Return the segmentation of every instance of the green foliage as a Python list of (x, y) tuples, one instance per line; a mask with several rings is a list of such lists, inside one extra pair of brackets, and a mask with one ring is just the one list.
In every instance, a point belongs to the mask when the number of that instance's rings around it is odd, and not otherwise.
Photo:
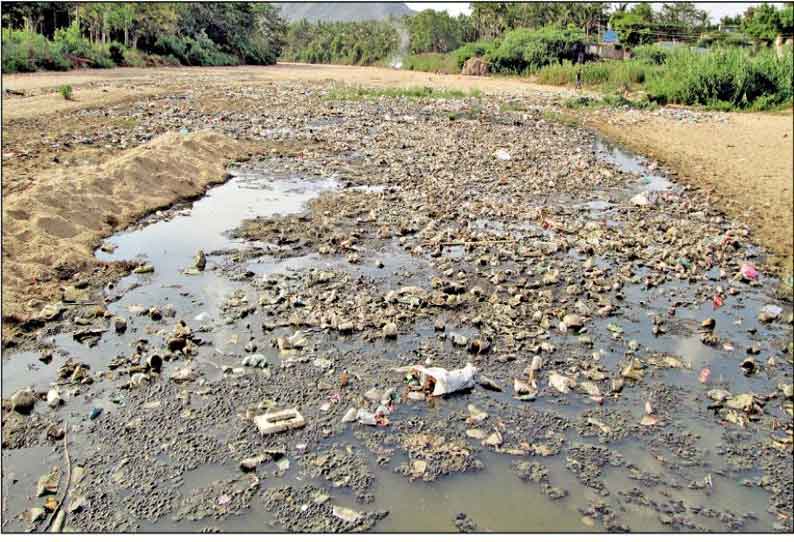
[(691, 105), (701, 105), (725, 109), (769, 109), (792, 101), (792, 73), (794, 69), (794, 57), (790, 46), (782, 59), (778, 59), (773, 49), (764, 49), (754, 56), (749, 50), (734, 48), (717, 48), (702, 54), (684, 49), (672, 52), (663, 68), (648, 81), (647, 90), (652, 98), (662, 103), (670, 102)]
[(66, 100), (72, 100), (73, 98), (73, 90), (71, 86), (72, 85), (62, 85), (58, 90), (59, 94)]
[(373, 88), (355, 87), (351, 86), (349, 87), (342, 87), (333, 89), (326, 97), (330, 100), (356, 100), (377, 98), (381, 97), (394, 98), (421, 99), (440, 99), (463, 98), (470, 97), (477, 98), (481, 97), (481, 93), (477, 88), (467, 92), (455, 89), (434, 89), (430, 87), (415, 86), (411, 87)]
[(97, 2), (93, 3), (15, 2), (11, 8), (3, 10), (3, 72), (32, 71), (43, 69), (69, 69), (78, 64), (102, 68), (120, 65), (139, 65), (180, 62), (191, 65), (227, 65), (240, 63), (273, 64), (281, 52), (286, 27), (271, 4), (244, 2), (214, 3)]
[(452, 54), (455, 60), (458, 70), (460, 70), (468, 59), (474, 57), (481, 57), (489, 55), (498, 46), (498, 42), (484, 41), (477, 41), (479, 42), (467, 43), (452, 52)]
[(649, 64), (656, 65), (661, 65), (665, 63), (671, 50), (655, 45), (645, 45), (634, 48), (632, 51), (636, 60)]
[(404, 58), (402, 68), (415, 71), (454, 74), (461, 72), (453, 54), (433, 53), (424, 53), (422, 54), (410, 55)]
[(584, 53), (585, 47), (585, 35), (578, 30), (547, 27), (536, 30), (531, 30), (520, 28), (506, 33), (498, 46), (488, 56), (492, 71), (504, 73), (519, 73), (534, 72), (547, 65), (566, 60), (575, 60), (579, 53)]
[(43, 69), (50, 70), (65, 70), (73, 67), (64, 55), (61, 47), (49, 41), (43, 36), (34, 32), (22, 30), (16, 30), (4, 28), (2, 32), (2, 69), (4, 73), (25, 72), (30, 72)]
[(283, 60), (310, 63), (324, 63), (366, 65), (384, 61), (398, 50), (399, 37), (397, 29), (389, 23), (376, 21), (358, 22), (309, 23), (304, 20), (290, 24), (287, 31), (286, 46), (282, 54)]
[(540, 70), (537, 74), (537, 81), (542, 84), (561, 85), (575, 85), (577, 72), (581, 73), (581, 80), (584, 85), (591, 86), (601, 86), (605, 89), (626, 89), (630, 90), (643, 84), (650, 74), (659, 69), (655, 66), (638, 60), (625, 61), (613, 60), (605, 60), (605, 61), (575, 65), (568, 61), (547, 66)]
[[(753, 6), (746, 11), (743, 20), (743, 28), (744, 32), (755, 39), (764, 41), (771, 42), (775, 39), (777, 35), (783, 31), (783, 22), (781, 19), (781, 11), (778, 11), (776, 7), (766, 3)], [(788, 13), (782, 16), (785, 18), (789, 16)], [(788, 10), (792, 9), (789, 5)]]
[(415, 54), (427, 52), (445, 53), (457, 48), (462, 38), (461, 19), (452, 18), (445, 12), (436, 11), (431, 9), (426, 9), (408, 19), (408, 27), (410, 34), (410, 51)]

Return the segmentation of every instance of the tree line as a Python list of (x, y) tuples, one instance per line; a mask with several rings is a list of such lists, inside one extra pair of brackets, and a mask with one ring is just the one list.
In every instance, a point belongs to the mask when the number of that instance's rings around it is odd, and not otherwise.
[(247, 2), (211, 3), (100, 2), (96, 3), (65, 2), (9, 2), (3, 6), (3, 70), (7, 72), (43, 69), (68, 69), (75, 66), (108, 67), (119, 65), (173, 64), (196, 65), (273, 64), (280, 55), (287, 26), (271, 4)]

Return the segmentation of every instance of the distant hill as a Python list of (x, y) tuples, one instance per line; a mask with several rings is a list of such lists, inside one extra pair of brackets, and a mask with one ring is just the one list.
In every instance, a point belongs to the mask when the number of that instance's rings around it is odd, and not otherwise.
[(390, 16), (399, 17), (415, 13), (405, 3), (399, 2), (271, 2), (279, 8), (283, 17), (290, 22), (306, 19), (310, 22), (353, 21), (382, 20)]

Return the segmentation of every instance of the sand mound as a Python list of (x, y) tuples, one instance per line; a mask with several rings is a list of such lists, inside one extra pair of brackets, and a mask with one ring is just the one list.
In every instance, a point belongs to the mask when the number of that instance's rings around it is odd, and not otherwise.
[(97, 166), (48, 169), (33, 179), (27, 190), (8, 195), (5, 199), (3, 213), (3, 318), (24, 319), (35, 314), (42, 303), (60, 299), (60, 289), (67, 280), (90, 280), (90, 274), (101, 273), (106, 266), (93, 259), (93, 252), (102, 238), (129, 225), (150, 211), (170, 205), (177, 201), (201, 195), (210, 184), (224, 181), (229, 160), (244, 158), (250, 151), (250, 145), (216, 133), (199, 132), (187, 135), (169, 132)]

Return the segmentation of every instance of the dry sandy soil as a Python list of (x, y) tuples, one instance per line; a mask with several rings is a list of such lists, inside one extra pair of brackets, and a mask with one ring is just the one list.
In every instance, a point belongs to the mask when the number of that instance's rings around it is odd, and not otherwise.
[[(128, 132), (135, 121), (102, 113), (106, 107), (138, 104), (171, 94), (213, 89), (212, 97), (206, 94), (186, 107), (221, 115), (240, 108), (223, 97), (225, 90), (284, 81), (328, 82), (376, 87), (422, 85), (438, 88), (480, 89), (484, 93), (561, 102), (574, 91), (536, 85), (521, 79), (464, 77), (372, 68), (286, 64), (270, 67), (122, 69), (9, 75), (3, 77), (3, 322), (22, 321), (38, 313), (44, 303), (57, 299), (62, 286), (113, 271), (100, 268), (91, 255), (101, 238), (134, 222), (148, 211), (201, 194), (211, 182), (222, 181), (226, 162), (275, 149), (271, 146), (208, 133), (193, 134), (187, 137), (172, 133), (120, 153), (117, 147), (94, 143), (92, 137), (115, 129)], [(632, 122), (621, 122), (622, 113), (588, 116), (584, 121), (610, 137), (673, 168), (681, 176), (711, 192), (729, 213), (742, 218), (755, 229), (757, 240), (783, 259), (790, 274), (792, 254), (792, 114), (728, 114), (724, 122), (685, 123), (635, 111)], [(75, 101), (65, 101), (56, 91), (59, 84), (73, 85)], [(26, 96), (6, 95), (5, 89), (24, 92)], [(82, 110), (91, 111), (90, 115), (75, 115)], [(64, 138), (76, 143), (62, 146)]]

